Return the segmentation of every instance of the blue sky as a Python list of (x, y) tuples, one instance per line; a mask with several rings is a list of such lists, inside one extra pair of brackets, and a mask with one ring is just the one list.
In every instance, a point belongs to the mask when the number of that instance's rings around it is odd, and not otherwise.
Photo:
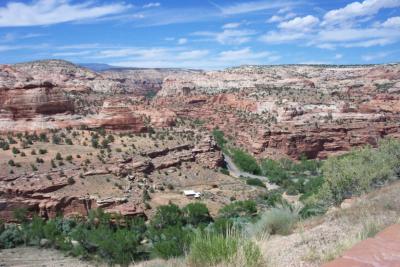
[(1, 0), (0, 5), (0, 63), (11, 63), (42, 59), (56, 58), (68, 60), (77, 63), (102, 63), (130, 67), (174, 67), (216, 69), (245, 64), (364, 64), (400, 62), (400, 0), (366, 0), (358, 2), (343, 0), (277, 0), (242, 1), (224, 0), (153, 0), (112, 0), (108, 1), (80, 0)]

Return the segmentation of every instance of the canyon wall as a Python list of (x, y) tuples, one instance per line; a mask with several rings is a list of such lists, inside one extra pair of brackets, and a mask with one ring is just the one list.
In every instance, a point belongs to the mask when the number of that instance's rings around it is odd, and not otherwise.
[(245, 148), (258, 156), (279, 157), (287, 155), (295, 159), (303, 155), (312, 158), (324, 158), (332, 154), (339, 154), (358, 146), (367, 144), (376, 145), (379, 139), (386, 136), (400, 137), (400, 64), (390, 65), (349, 66), (245, 66), (226, 70), (167, 77), (154, 105), (169, 107), (180, 116), (203, 121), (205, 126), (210, 129), (218, 127), (238, 145)]

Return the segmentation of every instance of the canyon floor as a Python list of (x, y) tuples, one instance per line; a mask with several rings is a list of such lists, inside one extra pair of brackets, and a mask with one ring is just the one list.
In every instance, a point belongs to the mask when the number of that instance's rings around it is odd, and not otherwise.
[[(371, 236), (391, 225), (400, 223), (400, 197), (398, 193), (400, 189), (400, 183), (398, 182), (357, 199), (350, 204), (340, 209), (331, 210), (326, 216), (303, 221), (296, 226), (294, 233), (287, 236), (275, 236), (256, 241), (262, 248), (264, 258), (268, 266), (291, 266), (296, 267), (301, 266), (314, 267), (333, 260), (357, 244), (362, 240)], [(0, 266), (99, 266), (104, 266), (100, 263), (86, 262), (75, 258), (66, 257), (63, 253), (55, 250), (30, 247), (0, 250)], [(167, 261), (157, 260), (131, 265), (133, 266), (153, 267), (160, 266), (187, 266), (184, 259), (176, 259)], [(384, 256), (377, 255), (374, 261), (395, 259), (396, 256), (391, 257), (386, 253), (390, 253), (390, 248), (385, 252), (384, 246), (379, 253)], [(373, 253), (378, 253), (375, 249)]]

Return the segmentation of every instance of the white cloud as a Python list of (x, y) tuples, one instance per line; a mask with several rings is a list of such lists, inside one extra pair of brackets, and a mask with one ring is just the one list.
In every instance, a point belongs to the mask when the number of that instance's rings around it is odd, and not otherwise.
[(245, 43), (250, 41), (250, 36), (255, 34), (255, 32), (251, 30), (225, 30), (221, 33), (217, 34), (216, 39), (219, 43), (223, 44), (232, 45), (237, 45)]
[(75, 49), (79, 49), (77, 50), (84, 49), (93, 49), (102, 47), (104, 47), (97, 43), (84, 43), (80, 44), (76, 44), (68, 45), (59, 46), (56, 48), (60, 50)]
[(91, 50), (87, 50), (83, 51), (79, 51), (65, 52), (61, 52), (53, 53), (52, 56), (55, 57), (70, 57), (83, 56), (92, 54), (94, 52)]
[(306, 38), (306, 34), (299, 32), (294, 33), (292, 32), (281, 32), (271, 31), (266, 34), (260, 37), (260, 41), (267, 43), (277, 44), (284, 43), (292, 42), (297, 40)]
[(159, 7), (162, 5), (158, 2), (153, 2), (143, 5), (143, 8), (150, 8)]
[(326, 42), (331, 42), (329, 41), (337, 42), (356, 41), (387, 38), (391, 39), (400, 37), (400, 32), (395, 30), (374, 28), (348, 28), (346, 29), (335, 29), (323, 30), (319, 32), (318, 36), (318, 40)]
[(365, 62), (366, 60), (367, 62), (376, 60), (385, 58), (391, 53), (385, 52), (381, 52), (379, 53), (378, 53), (363, 55), (362, 58)]
[(248, 47), (243, 49), (237, 50), (232, 50), (224, 51), (220, 53), (218, 59), (224, 61), (231, 61), (250, 60), (266, 58), (272, 54), (269, 52), (254, 52), (249, 48)]
[(282, 21), (290, 19), (296, 16), (296, 14), (291, 12), (289, 13), (284, 16), (274, 15), (269, 19), (266, 21), (269, 23), (282, 22)]
[(335, 57), (335, 59), (342, 59), (343, 57), (343, 55), (341, 54), (336, 54)]
[(347, 48), (357, 47), (361, 47), (366, 48), (376, 46), (383, 46), (397, 42), (393, 39), (380, 38), (382, 39), (375, 39), (357, 42), (354, 42), (342, 44), (340, 45)]
[(384, 27), (393, 28), (400, 27), (400, 16), (396, 16), (398, 17), (392, 17), (386, 20), (382, 25)]
[(221, 10), (222, 14), (227, 15), (232, 15), (241, 14), (259, 11), (266, 10), (281, 8), (282, 8), (294, 5), (294, 3), (293, 2), (285, 1), (260, 1), (256, 2), (250, 2), (238, 3), (228, 6), (219, 7)]
[(206, 56), (210, 53), (209, 52), (208, 50), (191, 50), (193, 51), (188, 51), (182, 52), (178, 54), (178, 58), (182, 60), (189, 60), (201, 58)]
[(292, 7), (291, 6), (287, 6), (285, 7), (284, 7), (280, 9), (279, 9), (277, 13), (279, 14), (283, 14), (288, 12), (292, 10)]
[(210, 37), (212, 38), (219, 43), (225, 45), (238, 45), (246, 43), (250, 41), (252, 36), (256, 34), (257, 34), (257, 32), (252, 30), (242, 29), (244, 30), (234, 29), (225, 29), (224, 31), (220, 32), (196, 32), (191, 35), (198, 36)]
[(92, 19), (123, 12), (130, 7), (129, 5), (119, 4), (95, 5), (93, 1), (87, 1), (77, 4), (73, 4), (68, 0), (38, 0), (30, 3), (14, 2), (10, 2), (4, 7), (0, 7), (0, 27), (34, 26), (39, 25), (47, 25), (81, 20)]
[(115, 58), (132, 56), (139, 57), (145, 59), (155, 59), (159, 57), (163, 57), (168, 53), (168, 49), (164, 48), (122, 48), (120, 49), (115, 49), (103, 50), (98, 53), (94, 58)]
[(283, 22), (282, 22), (277, 26), (280, 28), (285, 30), (298, 31), (308, 31), (310, 30), (319, 23), (319, 19), (318, 18), (311, 15), (307, 15), (309, 16), (301, 17), (297, 17), (289, 21)]
[(331, 43), (319, 43), (311, 42), (307, 44), (309, 45), (307, 46), (315, 46), (321, 49), (331, 50), (335, 50), (336, 49), (336, 45)]
[(127, 57), (120, 61), (115, 60), (108, 63), (116, 66), (135, 67), (171, 67), (203, 69), (219, 69), (231, 66), (234, 66), (246, 64), (268, 64), (280, 59), (280, 56), (271, 52), (255, 52), (248, 48), (243, 48), (245, 49), (223, 51), (217, 54), (213, 54), (206, 50), (199, 50), (175, 51), (169, 50), (163, 55), (153, 58)]
[(365, 0), (362, 2), (353, 2), (347, 5), (343, 8), (332, 10), (326, 13), (324, 17), (324, 24), (333, 24), (340, 23), (356, 18), (366, 16), (371, 16), (377, 14), (381, 9), (388, 8), (392, 8), (400, 6), (400, 0)]
[(0, 52), (14, 51), (17, 50), (34, 50), (39, 49), (37, 50), (44, 49), (48, 49), (49, 47), (49, 45), (47, 44), (40, 44), (38, 45), (0, 45)]
[(228, 24), (224, 24), (222, 28), (225, 29), (230, 29), (237, 28), (242, 24), (240, 23), (226, 23)]
[(188, 39), (186, 38), (181, 38), (178, 40), (178, 44), (181, 45), (183, 45), (187, 43), (188, 41)]

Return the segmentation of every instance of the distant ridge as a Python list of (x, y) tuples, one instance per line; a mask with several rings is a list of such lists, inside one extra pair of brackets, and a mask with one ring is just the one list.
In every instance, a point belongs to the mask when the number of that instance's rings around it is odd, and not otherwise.
[(203, 71), (199, 69), (175, 68), (156, 68), (158, 67), (152, 68), (132, 67), (123, 67), (100, 63), (80, 63), (76, 65), (78, 65), (96, 72), (100, 72), (112, 70), (115, 71), (138, 70), (147, 70), (168, 71), (178, 71), (183, 70), (197, 72)]
[(93, 71), (99, 72), (108, 70), (117, 68), (121, 68), (120, 67), (114, 66), (108, 64), (98, 63), (83, 63), (79, 64), (76, 64), (82, 67), (87, 68)]

